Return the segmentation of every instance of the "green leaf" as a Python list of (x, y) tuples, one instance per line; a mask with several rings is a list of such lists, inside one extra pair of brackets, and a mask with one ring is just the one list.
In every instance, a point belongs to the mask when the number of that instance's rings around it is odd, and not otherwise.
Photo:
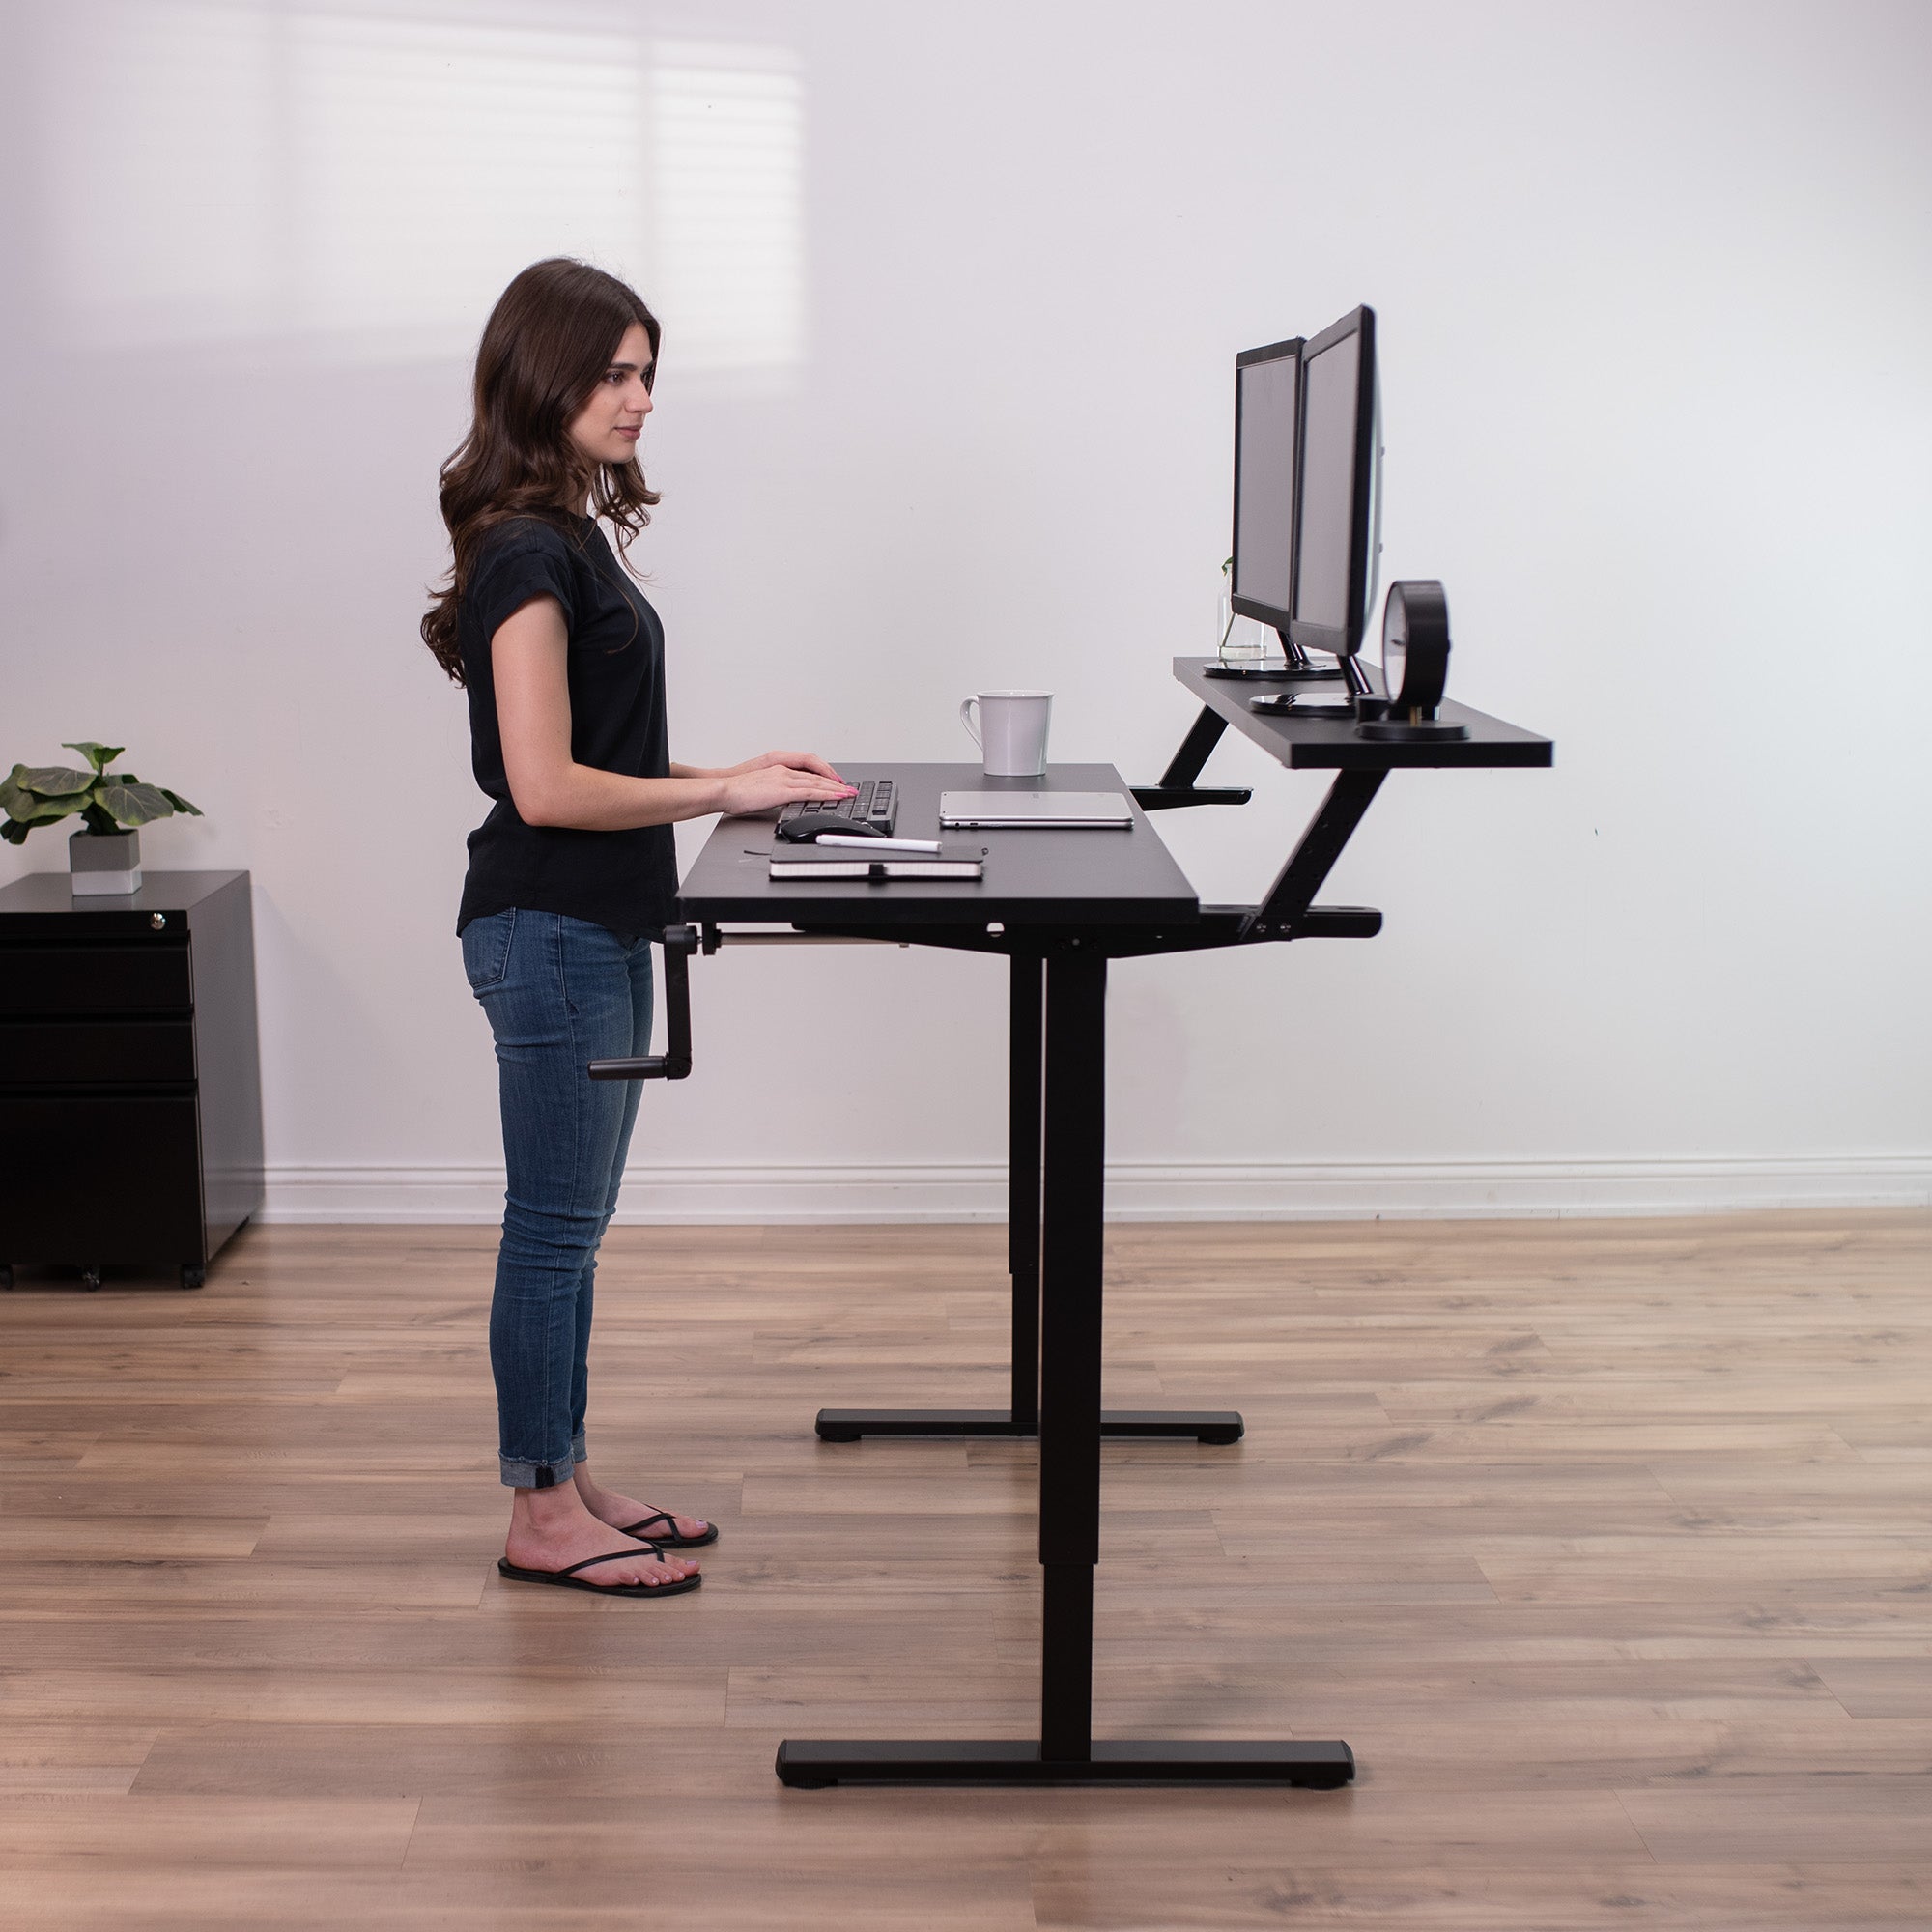
[(153, 785), (102, 783), (96, 793), (98, 801), (123, 827), (132, 828), (161, 817), (173, 815), (175, 808), (160, 789)]
[(127, 829), (118, 824), (99, 802), (97, 797), (90, 800), (82, 815), (86, 830), (97, 835), (113, 836)]
[(24, 788), (47, 796), (69, 796), (89, 791), (98, 781), (94, 774), (66, 767), (51, 766), (37, 768), (16, 768), (18, 783)]
[(24, 824), (50, 823), (83, 809), (89, 801), (85, 793), (54, 798), (44, 798), (23, 791), (7, 809), (9, 819)]
[(200, 810), (176, 792), (164, 787), (160, 787), (163, 794), (175, 808), (177, 811), (191, 815), (205, 815)]
[(22, 788), (18, 781), (26, 767), (16, 764), (6, 780), (0, 781), (0, 810), (5, 812), (8, 822), (26, 823), (43, 815), (48, 802)]
[(9, 818), (4, 824), (0, 824), (0, 839), (14, 845), (24, 844), (29, 827)]
[(102, 773), (109, 762), (123, 753), (125, 747), (109, 747), (90, 741), (81, 742), (64, 741), (63, 748), (76, 750), (89, 759), (97, 775)]

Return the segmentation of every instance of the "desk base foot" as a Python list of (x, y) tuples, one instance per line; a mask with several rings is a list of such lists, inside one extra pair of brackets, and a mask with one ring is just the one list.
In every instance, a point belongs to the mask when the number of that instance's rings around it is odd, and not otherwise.
[[(1037, 1421), (1016, 1420), (1010, 1410), (976, 1409), (827, 1409), (818, 1411), (815, 1434), (825, 1441), (855, 1441), (864, 1436), (1037, 1438)], [(1244, 1432), (1243, 1418), (1236, 1411), (1102, 1411), (1101, 1435), (1118, 1438), (1192, 1438), (1204, 1443), (1224, 1445), (1239, 1441)]]
[(1350, 1746), (1337, 1742), (1095, 1740), (1086, 1760), (1043, 1760), (1037, 1741), (859, 1741), (785, 1740), (779, 1747), (775, 1769), (781, 1783), (798, 1788), (819, 1788), (836, 1784), (1287, 1784), (1332, 1790), (1353, 1779), (1355, 1765)]

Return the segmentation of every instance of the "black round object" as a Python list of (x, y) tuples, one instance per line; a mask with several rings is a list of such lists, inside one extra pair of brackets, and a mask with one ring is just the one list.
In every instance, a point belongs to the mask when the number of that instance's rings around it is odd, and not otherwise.
[(1450, 638), (1446, 594), (1439, 580), (1406, 580), (1391, 583), (1385, 602), (1382, 643), (1382, 664), (1391, 718), (1420, 722), (1432, 718), (1445, 692)]
[(1467, 725), (1437, 719), (1427, 719), (1415, 721), (1383, 718), (1357, 724), (1354, 733), (1364, 740), (1392, 743), (1410, 743), (1463, 740), (1470, 736)]
[(205, 1267), (198, 1264), (183, 1264), (180, 1269), (180, 1277), (181, 1287), (185, 1290), (198, 1290), (205, 1284), (206, 1276)]

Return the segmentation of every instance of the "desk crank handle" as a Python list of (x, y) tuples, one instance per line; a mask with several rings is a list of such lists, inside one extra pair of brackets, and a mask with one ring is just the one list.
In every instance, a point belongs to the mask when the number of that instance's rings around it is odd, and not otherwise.
[(594, 1080), (682, 1080), (690, 1075), (693, 1065), (688, 962), (698, 944), (697, 928), (688, 924), (667, 926), (662, 939), (665, 966), (668, 1052), (664, 1055), (601, 1059), (588, 1062), (587, 1076)]

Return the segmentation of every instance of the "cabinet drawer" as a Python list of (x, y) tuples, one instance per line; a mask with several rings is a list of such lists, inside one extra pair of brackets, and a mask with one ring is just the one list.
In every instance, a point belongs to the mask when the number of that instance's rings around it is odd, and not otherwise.
[(192, 1096), (42, 1097), (25, 1094), (0, 1103), (0, 1262), (196, 1264), (205, 1259), (197, 1104)]
[(0, 1085), (70, 1086), (113, 1084), (189, 1083), (196, 1077), (192, 1020), (64, 1019), (0, 1019)]
[(164, 940), (152, 944), (0, 947), (0, 1015), (122, 1012), (187, 1011), (192, 1008), (188, 946)]

